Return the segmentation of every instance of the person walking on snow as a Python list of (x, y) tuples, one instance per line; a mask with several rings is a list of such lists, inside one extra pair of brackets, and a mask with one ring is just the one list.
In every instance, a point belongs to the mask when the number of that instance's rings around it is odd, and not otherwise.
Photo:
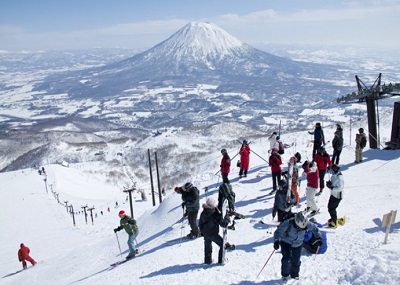
[(120, 210), (118, 215), (120, 219), (120, 226), (114, 229), (115, 234), (116, 233), (121, 230), (124, 229), (128, 235), (128, 240), (127, 242), (129, 250), (129, 255), (125, 258), (128, 259), (135, 257), (136, 253), (135, 242), (135, 240), (139, 233), (139, 230), (135, 219), (127, 215), (126, 214), (124, 210)]
[(247, 178), (247, 173), (249, 168), (250, 154), (251, 151), (248, 142), (245, 140), (243, 140), (243, 142), (239, 152), (240, 158), (240, 166), (239, 177), (241, 178), (243, 174), (245, 178), (246, 176)]
[(313, 156), (312, 156), (314, 160), (314, 158), (319, 148), (323, 145), (325, 145), (325, 139), (323, 130), (320, 123), (318, 121), (315, 126), (315, 128), (313, 132), (307, 132), (310, 134), (314, 136), (313, 143)]
[(271, 155), (269, 158), (269, 165), (271, 168), (272, 177), (273, 187), (272, 193), (276, 192), (278, 183), (281, 179), (281, 167), (282, 161), (280, 155), (278, 154), (278, 150), (277, 148), (273, 148), (271, 154)]
[(317, 154), (315, 156), (314, 160), (317, 165), (318, 170), (319, 174), (319, 180), (320, 192), (316, 194), (318, 195), (322, 194), (323, 190), (325, 186), (325, 182), (324, 180), (327, 168), (328, 168), (332, 165), (331, 160), (329, 155), (326, 151), (324, 147), (320, 147)]
[(329, 227), (337, 228), (338, 223), (343, 225), (345, 222), (345, 217), (341, 218), (342, 219), (337, 219), (337, 208), (343, 197), (344, 183), (343, 175), (340, 171), (340, 167), (334, 164), (331, 168), (332, 173), (331, 180), (326, 183), (327, 187), (331, 189), (331, 195), (328, 204), (328, 211), (331, 217), (328, 222)]
[(319, 210), (316, 204), (315, 199), (315, 194), (317, 190), (318, 192), (319, 174), (318, 169), (315, 163), (316, 162), (311, 162), (305, 161), (302, 166), (303, 170), (304, 170), (303, 175), (306, 175), (307, 179), (306, 197), (307, 199), (307, 211), (311, 211), (310, 215), (315, 215), (318, 211)]
[(20, 262), (22, 262), (23, 269), (27, 269), (27, 265), (26, 261), (28, 261), (33, 265), (31, 266), (35, 266), (38, 263), (31, 257), (30, 256), (30, 249), (22, 243), (20, 244), (20, 248), (18, 251), (18, 257)]
[(220, 167), (221, 174), (223, 182), (224, 183), (230, 183), (229, 178), (228, 180), (228, 175), (230, 172), (231, 160), (229, 155), (228, 154), (226, 149), (222, 149), (221, 152), (221, 153), (223, 156), (221, 160)]
[(182, 195), (182, 208), (186, 207), (186, 212), (188, 217), (188, 221), (191, 228), (191, 232), (186, 237), (190, 239), (194, 239), (200, 236), (200, 232), (197, 223), (197, 218), (200, 207), (199, 196), (199, 191), (197, 187), (193, 186), (193, 183), (187, 182), (184, 186), (180, 187), (175, 187), (175, 192)]
[(282, 222), (274, 232), (274, 249), (277, 250), (281, 247), (282, 258), (281, 261), (281, 274), (283, 283), (287, 283), (290, 277), (295, 279), (299, 279), (299, 277), (301, 262), (302, 245), (307, 230), (312, 231), (319, 241), (322, 239), (321, 234), (317, 226), (313, 223), (309, 222), (304, 216), (302, 212), (297, 212), (294, 217)]
[(223, 246), (225, 246), (223, 243), (223, 238), (219, 234), (219, 227), (227, 227), (230, 222), (229, 216), (227, 215), (223, 219), (221, 211), (217, 207), (216, 200), (212, 197), (208, 197), (205, 204), (203, 204), (203, 210), (200, 216), (199, 225), (200, 230), (204, 238), (204, 262), (207, 264), (212, 264), (212, 242), (216, 243), (219, 246), (218, 263), (223, 263)]
[(367, 138), (363, 128), (359, 128), (359, 134), (356, 134), (356, 138), (355, 140), (356, 144), (355, 155), (355, 163), (359, 163), (362, 162), (363, 158), (362, 152), (367, 142)]
[(336, 164), (339, 165), (340, 156), (342, 151), (344, 139), (343, 141), (343, 131), (342, 127), (338, 124), (337, 123), (337, 128), (334, 134), (334, 137), (332, 141), (333, 153), (331, 161), (332, 164)]

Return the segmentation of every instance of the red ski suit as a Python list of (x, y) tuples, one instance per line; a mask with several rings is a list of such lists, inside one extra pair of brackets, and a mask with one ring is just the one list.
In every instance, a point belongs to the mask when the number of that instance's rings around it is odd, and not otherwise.
[(249, 169), (250, 153), (250, 146), (248, 145), (242, 145), (242, 146), (239, 152), (240, 156), (241, 156), (240, 161), (240, 168), (244, 170), (248, 170)]
[(18, 252), (18, 257), (20, 261), (22, 261), (23, 268), (25, 268), (27, 267), (26, 260), (30, 262), (33, 265), (37, 264), (36, 263), (34, 259), (30, 257), (29, 252), (30, 254), (30, 249), (27, 247), (22, 243)]

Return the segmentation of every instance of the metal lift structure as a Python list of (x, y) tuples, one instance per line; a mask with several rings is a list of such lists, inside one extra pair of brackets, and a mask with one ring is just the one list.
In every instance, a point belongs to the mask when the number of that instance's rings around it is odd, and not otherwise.
[[(358, 90), (358, 92), (353, 92), (337, 99), (337, 103), (357, 103), (366, 102), (367, 106), (369, 141), (369, 145), (372, 150), (378, 148), (377, 117), (377, 100), (388, 98), (394, 96), (400, 95), (400, 83), (385, 85), (381, 85), (381, 72), (371, 87), (366, 86), (357, 75), (355, 76)], [(396, 149), (400, 148), (400, 101), (394, 103), (394, 108), (392, 126), (391, 141), (385, 143), (390, 147), (388, 148)]]

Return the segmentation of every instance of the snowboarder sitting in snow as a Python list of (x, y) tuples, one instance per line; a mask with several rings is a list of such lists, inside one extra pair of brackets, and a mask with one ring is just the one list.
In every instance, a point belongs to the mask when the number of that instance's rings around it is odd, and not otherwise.
[(198, 212), (200, 207), (199, 196), (199, 191), (192, 183), (188, 182), (182, 187), (175, 187), (175, 192), (182, 195), (182, 208), (186, 207), (186, 212), (188, 217), (188, 221), (191, 228), (191, 232), (186, 237), (190, 239), (194, 239), (200, 236), (200, 232), (197, 224), (197, 220)]
[(302, 245), (307, 229), (313, 232), (313, 234), (318, 238), (322, 238), (317, 226), (313, 223), (308, 223), (308, 220), (304, 216), (302, 212), (297, 212), (293, 218), (286, 220), (280, 224), (274, 233), (274, 249), (278, 250), (280, 246), (282, 255), (281, 264), (281, 273), (283, 282), (286, 283), (290, 278), (298, 279), (300, 270), (301, 261), (300, 261), (302, 250)]
[[(307, 230), (303, 241), (303, 248), (304, 248), (309, 252), (313, 254), (322, 254), (326, 252), (327, 248), (327, 237), (325, 232), (320, 231), (321, 235), (321, 238), (315, 236), (313, 232), (309, 230)], [(311, 218), (309, 222), (315, 223), (318, 227), (319, 228), (323, 227), (322, 226), (321, 224), (317, 223), (316, 222), (314, 218)]]
[[(212, 263), (212, 242), (216, 243), (220, 247), (218, 257), (218, 263), (222, 263), (223, 251), (223, 238), (219, 234), (219, 226), (223, 227), (227, 227), (230, 222), (229, 216), (227, 215), (223, 219), (221, 211), (217, 207), (215, 199), (212, 197), (208, 197), (205, 204), (203, 204), (203, 210), (200, 216), (199, 225), (200, 230), (204, 238), (204, 249), (205, 257), (204, 261), (207, 265)], [(230, 245), (228, 242), (225, 246), (230, 247), (233, 245)]]
[(124, 210), (120, 210), (118, 215), (120, 218), (120, 226), (114, 229), (115, 234), (116, 233), (121, 230), (124, 229), (128, 235), (128, 239), (127, 243), (130, 251), (126, 259), (129, 259), (135, 257), (136, 253), (135, 243), (135, 240), (139, 233), (139, 230), (137, 225), (136, 220), (127, 215), (126, 214)]
[(30, 249), (27, 247), (22, 243), (20, 244), (20, 248), (18, 251), (18, 257), (20, 262), (22, 262), (23, 268), (23, 269), (27, 269), (27, 265), (26, 261), (29, 261), (32, 265), (32, 266), (36, 265), (37, 262), (34, 259), (30, 257), (29, 252), (30, 254)]
[(345, 222), (345, 217), (337, 219), (337, 212), (336, 210), (343, 197), (344, 183), (343, 175), (340, 171), (340, 167), (334, 164), (331, 168), (332, 173), (331, 180), (326, 182), (327, 187), (331, 189), (331, 193), (330, 198), (328, 204), (328, 211), (331, 217), (328, 222), (329, 227), (337, 228), (338, 223), (343, 225)]
[[(278, 215), (278, 222), (282, 222), (287, 219), (291, 217), (292, 217), (291, 206), (292, 205), (296, 202), (296, 199), (294, 194), (292, 190), (288, 190), (288, 184), (286, 180), (287, 179), (283, 179), (278, 183), (279, 187), (279, 191), (276, 191), (274, 204), (272, 214), (273, 220), (275, 217), (277, 213)], [(287, 191), (291, 191), (290, 196), (290, 201), (287, 201)]]

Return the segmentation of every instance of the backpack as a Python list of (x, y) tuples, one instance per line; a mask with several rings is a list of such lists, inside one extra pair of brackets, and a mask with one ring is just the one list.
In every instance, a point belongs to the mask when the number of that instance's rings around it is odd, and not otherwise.
[(280, 154), (284, 154), (284, 147), (283, 142), (279, 142), (279, 148), (278, 153)]
[(363, 148), (366, 146), (367, 140), (365, 136), (362, 136), (361, 139), (360, 143), (360, 147)]

